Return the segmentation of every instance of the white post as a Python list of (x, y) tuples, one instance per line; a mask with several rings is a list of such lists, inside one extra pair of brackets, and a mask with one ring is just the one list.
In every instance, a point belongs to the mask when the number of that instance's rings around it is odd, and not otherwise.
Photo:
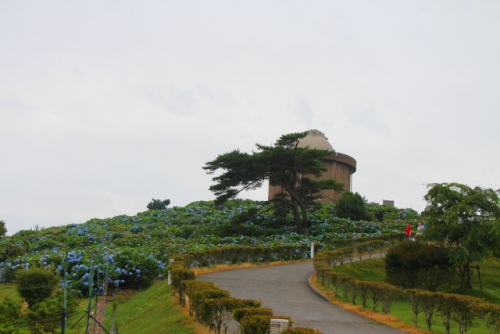
[(311, 259), (315, 258), (314, 257), (314, 241), (312, 241), (311, 244)]
[(272, 334), (279, 334), (288, 329), (289, 325), (289, 320), (287, 319), (270, 319), (270, 329), (269, 333)]

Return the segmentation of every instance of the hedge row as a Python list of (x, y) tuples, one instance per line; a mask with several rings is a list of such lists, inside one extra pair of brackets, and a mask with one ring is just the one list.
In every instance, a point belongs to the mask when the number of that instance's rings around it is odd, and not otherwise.
[(364, 244), (371, 241), (381, 242), (387, 244), (398, 242), (404, 239), (404, 233), (390, 233), (392, 234), (387, 234), (375, 236), (371, 236), (349, 239), (339, 239), (333, 240), (327, 245), (323, 245), (323, 247), (318, 249), (319, 252), (339, 249), (343, 249), (349, 247), (355, 247), (361, 244)]
[[(221, 264), (254, 263), (261, 263), (279, 261), (288, 261), (306, 259), (310, 258), (310, 245), (288, 245), (269, 247), (241, 246), (229, 246), (183, 254), (177, 254), (170, 257), (170, 275), (173, 287), (178, 296), (180, 305), (185, 306), (187, 297), (189, 297), (189, 309), (190, 315), (194, 315), (197, 321), (206, 325), (211, 329), (217, 332), (222, 331), (232, 318), (238, 321), (243, 332), (254, 334), (267, 333), (269, 328), (269, 319), (274, 318), (284, 318), (272, 314), (272, 310), (260, 308), (260, 301), (257, 307), (250, 301), (244, 301), (231, 298), (227, 291), (219, 289), (213, 284), (196, 281), (194, 272), (189, 268), (200, 267), (209, 267)], [(370, 255), (381, 247), (385, 247), (390, 242), (401, 239), (401, 234), (373, 237), (337, 240), (328, 245), (315, 244), (315, 252), (327, 247), (345, 249), (352, 248), (354, 252), (342, 254), (351, 260), (355, 253), (359, 256), (367, 251)], [(292, 327), (286, 333), (304, 334), (321, 332), (311, 328)], [(292, 318), (284, 316), (289, 319), (291, 324)], [(338, 261), (343, 263), (343, 259)]]
[(282, 246), (267, 247), (247, 246), (228, 246), (212, 249), (194, 252), (189, 253), (185, 260), (189, 268), (196, 267), (210, 267), (222, 264), (258, 263), (264, 263), (278, 261), (288, 261), (306, 259), (310, 257), (310, 245), (284, 245)]
[(359, 281), (346, 274), (335, 272), (335, 266), (343, 263), (347, 260), (352, 260), (354, 254), (364, 246), (360, 244), (355, 247), (322, 252), (315, 256), (314, 265), (319, 284), (333, 286), (336, 298), (343, 298), (344, 302), (356, 303), (357, 297), (361, 300), (362, 306), (366, 308), (369, 300), (371, 304), (371, 309), (375, 312), (378, 305), (382, 304), (382, 313), (390, 313), (392, 303), (400, 297), (405, 297), (412, 309), (414, 326), (418, 328), (418, 314), (424, 313), (427, 331), (430, 331), (435, 313), (439, 314), (447, 332), (450, 333), (450, 325), (452, 321), (457, 322), (459, 329), (459, 333), (465, 333), (472, 325), (474, 320), (483, 320), (490, 333), (500, 333), (500, 305), (489, 303), (480, 298), (456, 294), (440, 293), (417, 289), (408, 289), (404, 290), (390, 284), (381, 282)]
[[(277, 261), (290, 261), (310, 258), (310, 244), (303, 244), (301, 245), (282, 245), (269, 247), (249, 246), (226, 246), (174, 256), (182, 256), (187, 268), (200, 267), (209, 267), (224, 264), (257, 263), (265, 263)], [(359, 256), (364, 253), (371, 254), (381, 248), (385, 248), (389, 243), (401, 240), (405, 236), (401, 234), (392, 234), (388, 235), (384, 235), (351, 239), (344, 239), (334, 240), (328, 244), (315, 243), (314, 249), (315, 253), (324, 251), (330, 249), (346, 249), (353, 248)]]
[(378, 239), (372, 240), (364, 241), (354, 244), (351, 243), (349, 246), (341, 247), (334, 250), (321, 252), (319, 255), (325, 258), (326, 263), (331, 267), (335, 266), (338, 264), (344, 264), (344, 262), (352, 262), (356, 256), (360, 261), (364, 254), (368, 254), (370, 258), (375, 252), (376, 252), (387, 248), (390, 243), (394, 241), (394, 239), (387, 240)]
[(421, 312), (424, 314), (427, 330), (431, 330), (432, 321), (435, 311), (439, 314), (448, 334), (450, 331), (451, 320), (455, 322), (459, 325), (459, 333), (465, 333), (472, 325), (474, 320), (483, 320), (490, 333), (500, 333), (500, 305), (490, 303), (480, 298), (464, 295), (434, 292), (417, 289), (406, 289), (404, 292), (413, 312), (413, 321), (416, 328), (418, 325), (418, 316)]
[[(206, 325), (217, 333), (221, 332), (228, 324), (231, 319), (238, 321), (243, 332), (252, 334), (265, 333), (269, 332), (269, 322), (271, 318), (287, 318), (292, 325), (292, 318), (285, 316), (279, 316), (272, 314), (272, 310), (260, 307), (260, 302), (231, 298), (228, 292), (217, 287), (213, 284), (194, 280), (196, 274), (189, 268), (200, 267), (208, 267), (221, 264), (257, 263), (298, 260), (310, 258), (310, 245), (288, 245), (269, 247), (243, 246), (229, 246), (183, 254), (177, 254), (170, 257), (170, 275), (173, 287), (178, 296), (180, 304), (184, 307), (189, 298), (189, 312), (199, 322)], [(329, 245), (315, 244), (315, 251), (327, 248), (354, 249), (350, 254), (344, 252), (344, 256), (352, 260), (352, 256), (367, 253), (371, 254), (382, 247), (386, 247), (388, 241), (397, 238), (401, 238), (401, 234), (362, 238), (338, 240)], [(293, 327), (283, 333), (305, 334), (321, 332), (311, 328)]]
[[(195, 280), (195, 274), (191, 269), (187, 268), (188, 265), (184, 260), (192, 261), (196, 257), (191, 254), (185, 255), (177, 255), (171, 259), (175, 260), (170, 265), (171, 278), (172, 286), (179, 299), (179, 303), (183, 306), (189, 301), (189, 314), (195, 317), (196, 321), (207, 326), (212, 331), (218, 334), (225, 333), (230, 321), (233, 319), (239, 322), (240, 328), (242, 334), (265, 334), (269, 333), (270, 319), (288, 319), (291, 326), (294, 320), (288, 316), (284, 316), (274, 315), (272, 309), (266, 308), (262, 308), (260, 301), (241, 299), (231, 297), (228, 291), (218, 288), (214, 283)], [(292, 328), (282, 333), (301, 334), (311, 334), (309, 333), (322, 334), (318, 331), (311, 328)]]

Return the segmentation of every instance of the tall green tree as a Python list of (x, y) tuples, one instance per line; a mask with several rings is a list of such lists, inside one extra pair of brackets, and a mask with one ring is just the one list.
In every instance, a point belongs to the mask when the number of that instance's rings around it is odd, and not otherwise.
[(383, 221), (392, 218), (397, 220), (398, 216), (399, 211), (396, 207), (388, 205), (368, 204), (367, 202), (366, 206), (365, 204), (367, 213), (372, 220)]
[(148, 203), (147, 208), (150, 210), (165, 210), (168, 206), (170, 204), (170, 200), (168, 199), (163, 200), (157, 199), (152, 199), (152, 201)]
[(308, 132), (284, 134), (271, 146), (256, 144), (257, 150), (249, 154), (236, 150), (220, 155), (214, 160), (207, 162), (203, 168), (209, 174), (213, 174), (217, 171), (223, 172), (213, 178), (216, 183), (209, 188), (217, 197), (215, 201), (219, 204), (237, 196), (241, 192), (245, 190), (251, 190), (261, 187), (264, 181), (268, 180), (270, 185), (280, 186), (281, 191), (270, 203), (279, 213), (292, 212), (298, 232), (307, 235), (308, 210), (321, 195), (321, 190), (327, 189), (342, 190), (342, 185), (334, 180), (317, 180), (327, 169), (321, 158), (336, 153), (332, 151), (315, 149), (307, 147), (299, 147), (299, 141), (306, 136)]
[(1, 220), (0, 221), (0, 238), (2, 238), (6, 236), (7, 230), (5, 226), (5, 222)]
[(472, 264), (498, 251), (498, 245), (500, 241), (500, 200), (498, 191), (476, 187), (472, 188), (466, 185), (455, 183), (430, 184), (428, 192), (424, 197), (428, 204), (422, 215), (426, 221), (426, 238), (445, 243), (450, 249), (450, 259), (460, 279), (460, 287), (465, 288), (471, 288)]
[(344, 192), (337, 202), (335, 206), (335, 211), (337, 216), (341, 218), (348, 218), (356, 221), (369, 219), (366, 208), (366, 200), (358, 193), (348, 192)]

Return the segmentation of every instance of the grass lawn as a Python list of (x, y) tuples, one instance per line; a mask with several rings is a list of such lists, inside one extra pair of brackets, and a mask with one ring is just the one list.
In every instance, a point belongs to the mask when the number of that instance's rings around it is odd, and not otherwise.
[[(115, 317), (119, 334), (159, 334), (163, 333), (174, 334), (201, 334), (206, 331), (188, 317), (178, 304), (176, 298), (172, 296), (170, 288), (164, 280), (155, 284), (145, 291), (124, 293), (112, 298), (107, 305), (107, 313), (106, 320), (104, 324), (108, 331), (111, 327), (110, 317), (112, 312), (113, 302), (117, 305)], [(79, 308), (80, 312), (68, 318), (67, 331), (68, 334), (79, 334), (85, 332), (87, 315), (84, 311), (87, 307), (87, 300), (82, 300)], [(11, 284), (0, 284), (0, 302), (3, 302), (5, 297), (21, 302), (21, 299), (16, 290), (15, 285)], [(23, 328), (20, 333), (29, 333), (27, 328)]]
[(21, 298), (18, 293), (14, 284), (0, 284), (0, 302), (3, 302), (5, 298), (8, 298), (12, 300), (20, 303), (22, 301)]
[[(454, 289), (441, 292), (466, 294), (482, 298), (494, 303), (500, 304), (500, 261), (493, 259), (489, 259), (480, 263), (480, 272), (483, 289), (480, 289), (479, 276), (475, 274), (472, 282), (474, 289)], [(374, 281), (384, 281), (385, 276), (384, 263), (384, 258), (375, 258), (364, 261), (346, 264), (335, 267), (335, 271), (347, 274), (359, 280)], [(413, 314), (409, 305), (405, 300), (401, 299), (393, 304), (391, 314), (399, 319), (406, 324), (413, 325), (412, 314)], [(444, 327), (438, 314), (435, 314), (433, 318), (432, 333), (446, 333)], [(477, 319), (475, 323), (468, 333), (473, 334), (485, 334), (489, 333), (486, 327)], [(424, 314), (420, 313), (418, 317), (418, 326), (422, 329), (426, 328)], [(358, 306), (354, 312), (366, 315), (371, 314), (370, 310), (363, 310)], [(458, 333), (458, 325), (452, 322), (451, 333)], [(426, 331), (413, 331), (401, 328), (406, 331), (416, 333), (426, 333)], [(383, 317), (377, 320), (384, 322)], [(340, 295), (339, 302), (343, 304)], [(356, 304), (362, 304), (359, 299)], [(344, 307), (349, 308), (349, 305), (344, 304)], [(377, 312), (382, 312), (378, 308)], [(370, 301), (367, 306), (370, 307)]]
[(111, 328), (111, 320), (113, 304), (116, 304), (116, 309), (115, 316), (118, 332), (121, 334), (150, 334), (152, 333), (191, 334), (195, 333), (195, 323), (185, 315), (173, 296), (172, 297), (170, 288), (164, 280), (155, 284), (147, 290), (141, 292), (130, 294), (121, 294), (115, 297), (107, 304), (107, 308), (105, 326), (108, 330)]
[[(445, 291), (447, 292), (464, 294), (482, 298), (492, 303), (500, 304), (500, 261), (497, 259), (489, 259), (480, 263), (480, 272), (481, 281), (480, 283), (479, 277), (476, 270), (474, 270), (475, 275), (473, 276), (472, 283), (473, 289), (456, 289)], [(482, 290), (481, 288), (481, 284), (482, 282)]]

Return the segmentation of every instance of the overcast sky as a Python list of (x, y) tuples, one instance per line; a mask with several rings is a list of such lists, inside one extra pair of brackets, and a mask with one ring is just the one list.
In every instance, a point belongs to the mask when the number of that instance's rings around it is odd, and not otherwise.
[[(456, 182), (493, 189), (500, 189), (500, 130), (500, 1), (378, 1), (374, 0), (324, 1), (30, 1), (2, 0), (0, 6), (0, 216), (11, 235), (20, 230), (84, 222), (92, 218), (105, 218), (144, 211), (151, 198), (171, 199), (171, 206), (183, 206), (198, 200), (214, 200), (214, 196), (208, 189), (212, 179), (202, 168), (206, 162), (236, 148), (251, 153), (256, 143), (273, 144), (282, 134), (317, 129), (323, 132), (336, 151), (352, 156), (358, 162), (352, 188), (370, 202), (394, 199), (396, 207), (423, 210), (427, 183)], [(260, 200), (267, 200), (267, 187), (242, 197)]]

